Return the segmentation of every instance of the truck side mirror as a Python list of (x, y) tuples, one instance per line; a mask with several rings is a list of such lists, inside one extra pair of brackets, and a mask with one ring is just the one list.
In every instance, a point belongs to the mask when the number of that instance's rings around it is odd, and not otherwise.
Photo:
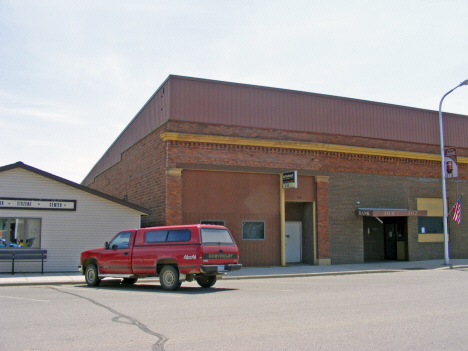
[(107, 242), (105, 242), (105, 249), (109, 249), (109, 243)]

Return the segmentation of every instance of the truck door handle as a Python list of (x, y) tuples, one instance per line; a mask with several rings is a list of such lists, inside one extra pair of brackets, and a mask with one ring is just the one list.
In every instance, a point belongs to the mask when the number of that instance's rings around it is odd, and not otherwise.
[(128, 252), (124, 252), (124, 255), (128, 255)]

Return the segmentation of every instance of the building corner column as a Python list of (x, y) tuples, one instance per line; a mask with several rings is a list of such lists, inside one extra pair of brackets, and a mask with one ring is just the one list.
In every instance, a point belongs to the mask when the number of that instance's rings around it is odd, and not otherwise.
[(286, 266), (286, 258), (285, 227), (285, 189), (283, 188), (282, 175), (280, 178), (281, 189), (280, 187), (280, 222), (281, 250), (280, 254), (281, 258), (281, 266)]
[(328, 193), (329, 181), (329, 176), (316, 176), (316, 199), (317, 239), (316, 243), (317, 247), (316, 254), (317, 252), (317, 265), (331, 265), (329, 235), (329, 197)]
[(166, 212), (165, 225), (178, 225), (182, 224), (182, 168), (166, 168)]

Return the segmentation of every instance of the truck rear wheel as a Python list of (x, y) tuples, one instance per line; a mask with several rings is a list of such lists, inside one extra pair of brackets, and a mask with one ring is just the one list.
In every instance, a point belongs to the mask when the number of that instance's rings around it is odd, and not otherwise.
[(179, 273), (177, 269), (173, 266), (169, 265), (165, 265), (167, 266), (164, 266), (160, 273), (159, 278), (160, 276), (160, 284), (162, 288), (163, 289), (169, 291), (173, 291), (180, 287), (179, 277)]
[(216, 282), (217, 281), (217, 277), (213, 275), (214, 276), (212, 276), (203, 275), (197, 278), (196, 279), (197, 283), (203, 288), (209, 288), (213, 286)]
[(102, 279), (99, 279), (97, 270), (96, 265), (92, 264), (90, 264), (86, 267), (85, 274), (85, 279), (88, 286), (97, 286), (100, 284), (101, 280)]

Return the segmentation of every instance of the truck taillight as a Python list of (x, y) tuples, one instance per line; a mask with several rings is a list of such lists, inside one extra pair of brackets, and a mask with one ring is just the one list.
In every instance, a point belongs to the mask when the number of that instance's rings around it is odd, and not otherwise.
[(202, 247), (201, 244), (199, 247), (198, 245), (197, 256), (200, 260), (203, 258), (203, 254)]

